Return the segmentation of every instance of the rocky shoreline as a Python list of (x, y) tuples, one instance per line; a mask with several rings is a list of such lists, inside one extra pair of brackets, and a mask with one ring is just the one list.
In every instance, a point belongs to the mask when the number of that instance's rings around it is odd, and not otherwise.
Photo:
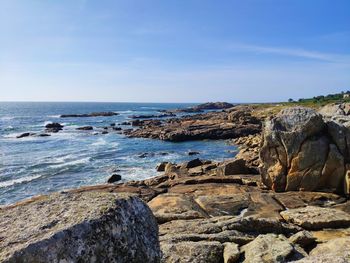
[[(209, 139), (232, 139), (233, 143), (239, 146), (239, 152), (234, 159), (222, 162), (197, 159), (180, 164), (164, 163), (157, 167), (161, 174), (147, 180), (84, 187), (46, 196), (33, 198), (13, 205), (0, 208), (0, 262), (18, 262), (25, 258), (30, 262), (93, 262), (106, 261), (125, 262), (306, 262), (350, 262), (350, 218), (349, 183), (350, 129), (349, 104), (327, 106), (319, 111), (299, 107), (283, 109), (279, 114), (266, 114), (270, 109), (259, 109), (252, 106), (237, 106), (218, 112), (211, 112), (178, 118), (142, 121), (136, 130), (124, 132), (131, 137), (142, 137), (174, 141)], [(71, 241), (82, 246), (66, 246)], [(34, 253), (48, 249), (49, 253)]]

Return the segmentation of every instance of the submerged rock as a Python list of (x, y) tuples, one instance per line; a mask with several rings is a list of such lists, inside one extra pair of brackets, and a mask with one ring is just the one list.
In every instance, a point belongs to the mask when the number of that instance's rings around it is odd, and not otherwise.
[(77, 130), (93, 130), (93, 127), (91, 126), (82, 126), (84, 127), (79, 127), (75, 129)]
[(119, 115), (118, 113), (114, 112), (92, 112), (94, 113), (84, 114), (66, 114), (60, 115), (61, 118), (76, 117), (107, 117), (112, 116)]
[(159, 262), (160, 256), (158, 237), (158, 227), (150, 209), (138, 198), (125, 195), (118, 195), (110, 193), (94, 192), (68, 192), (45, 196), (40, 196), (16, 205), (1, 208), (0, 219), (0, 262), (7, 262), (97, 262), (101, 261), (108, 262)]

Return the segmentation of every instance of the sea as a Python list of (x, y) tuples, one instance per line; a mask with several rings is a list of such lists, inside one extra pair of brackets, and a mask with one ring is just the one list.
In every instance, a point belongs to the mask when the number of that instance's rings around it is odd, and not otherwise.
[[(167, 161), (178, 163), (197, 158), (221, 161), (234, 156), (237, 148), (224, 140), (213, 140), (178, 142), (170, 142), (152, 139), (138, 138), (130, 138), (116, 132), (101, 135), (102, 127), (113, 124), (124, 129), (132, 128), (129, 126), (119, 125), (123, 122), (130, 121), (130, 115), (141, 115), (158, 114), (162, 110), (190, 107), (195, 104), (126, 103), (53, 102), (0, 102), (0, 205), (10, 204), (33, 196), (88, 185), (102, 184), (114, 173), (120, 174), (123, 181), (146, 179), (158, 175), (156, 167), (160, 162)], [(43, 133), (46, 125), (51, 122), (58, 122), (65, 126), (63, 130), (48, 137), (35, 137), (15, 138), (24, 132)], [(108, 117), (60, 118), (60, 114), (82, 114), (94, 112), (106, 112), (109, 111), (119, 113), (119, 115)], [(88, 125), (95, 128), (91, 131), (80, 131), (75, 128)], [(197, 151), (200, 155), (192, 156), (187, 155), (191, 151)]]

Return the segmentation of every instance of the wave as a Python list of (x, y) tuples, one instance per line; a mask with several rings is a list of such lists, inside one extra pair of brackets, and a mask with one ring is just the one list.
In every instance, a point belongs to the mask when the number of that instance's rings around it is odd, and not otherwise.
[(61, 115), (47, 115), (47, 117), (52, 118), (60, 118)]
[(11, 120), (15, 119), (15, 117), (11, 116), (4, 116), (0, 118), (0, 120), (4, 121)]
[(41, 175), (36, 175), (34, 176), (28, 176), (17, 179), (10, 180), (2, 182), (0, 182), (0, 188), (8, 187), (17, 184), (19, 184), (32, 181), (33, 180), (37, 179), (41, 177)]
[(60, 168), (68, 166), (72, 166), (81, 164), (85, 164), (89, 162), (90, 161), (90, 157), (88, 157), (84, 158), (70, 161), (66, 161), (62, 163), (59, 163), (48, 166), (51, 168)]

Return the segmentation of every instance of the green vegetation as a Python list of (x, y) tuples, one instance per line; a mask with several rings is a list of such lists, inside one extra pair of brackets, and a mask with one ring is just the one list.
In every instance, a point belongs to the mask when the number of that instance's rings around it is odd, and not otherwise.
[(302, 98), (297, 101), (292, 100), (294, 99), (289, 99), (288, 102), (282, 103), (285, 105), (300, 105), (309, 107), (313, 107), (315, 108), (323, 106), (330, 103), (343, 102), (350, 102), (350, 91), (345, 91), (347, 92), (343, 92), (335, 94), (331, 94), (324, 96), (323, 95), (312, 97), (314, 98)]

